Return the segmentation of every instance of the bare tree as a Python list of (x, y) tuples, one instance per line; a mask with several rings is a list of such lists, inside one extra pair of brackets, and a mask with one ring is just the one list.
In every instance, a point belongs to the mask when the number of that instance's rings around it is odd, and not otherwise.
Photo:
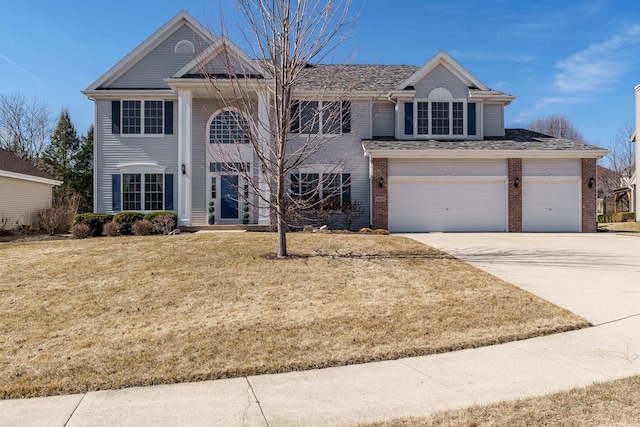
[(529, 123), (528, 129), (537, 132), (558, 138), (568, 139), (580, 142), (586, 142), (586, 141), (583, 135), (567, 117), (561, 114), (554, 114), (538, 118)]
[(19, 94), (15, 93), (10, 95), (0, 95), (0, 147), (12, 152), (18, 156), (38, 166), (48, 140), (53, 130), (53, 124), (48, 106), (35, 98), (29, 101)]
[(621, 180), (618, 186), (629, 185), (631, 178), (635, 171), (635, 144), (630, 141), (634, 131), (634, 124), (631, 122), (627, 122), (620, 126), (610, 144), (610, 154), (606, 157), (610, 168), (618, 174)]
[[(310, 160), (327, 167), (320, 175), (335, 179), (341, 159), (336, 158), (336, 150), (325, 149), (337, 135), (350, 130), (351, 106), (348, 100), (349, 83), (332, 73), (315, 78), (313, 88), (301, 87), (317, 64), (326, 59), (345, 39), (353, 27), (354, 20), (351, 16), (351, 0), (236, 0), (241, 29), (255, 61), (241, 61), (241, 54), (228, 43), (222, 44), (222, 54), (227, 72), (222, 75), (214, 69), (203, 69), (202, 73), (210, 79), (213, 98), (221, 99), (226, 113), (219, 125), (235, 140), (209, 144), (217, 159), (225, 159), (224, 166), (242, 177), (243, 184), (238, 192), (244, 203), (257, 205), (262, 214), (266, 211), (274, 213), (278, 236), (277, 257), (288, 257), (286, 238), (287, 214), (293, 203), (307, 208), (321, 205), (332, 198), (339, 189), (335, 183), (321, 183), (330, 190), (319, 196), (313, 188), (306, 188), (303, 182), (298, 182), (297, 194), (291, 194), (286, 177)], [(245, 167), (253, 159), (253, 168)]]

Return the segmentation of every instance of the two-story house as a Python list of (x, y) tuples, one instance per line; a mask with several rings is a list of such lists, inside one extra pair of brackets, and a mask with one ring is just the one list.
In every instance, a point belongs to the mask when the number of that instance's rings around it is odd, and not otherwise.
[[(300, 122), (290, 125), (293, 139), (326, 133), (330, 140), (322, 151), (287, 176), (290, 194), (335, 194), (334, 206), (359, 200), (365, 210), (354, 227), (372, 226), (398, 232), (451, 231), (536, 231), (591, 232), (596, 230), (596, 161), (608, 151), (584, 143), (551, 137), (521, 129), (504, 129), (504, 110), (515, 97), (489, 88), (442, 50), (421, 67), (408, 65), (368, 65), (334, 64), (308, 65), (294, 93)], [(267, 83), (270, 78), (257, 59), (250, 57), (226, 38), (214, 36), (183, 10), (82, 92), (95, 103), (95, 127), (94, 212), (176, 210), (181, 225), (207, 225), (209, 205), (216, 206), (216, 223), (233, 224), (243, 222), (242, 198), (260, 199), (247, 193), (237, 171), (238, 166), (259, 172), (255, 155), (242, 146), (236, 152), (246, 151), (241, 164), (231, 165), (216, 147), (238, 143), (242, 113), (226, 104), (224, 78), (238, 73), (229, 69), (229, 54), (238, 68)], [(339, 122), (308, 121), (316, 112), (335, 102), (330, 99), (309, 99), (310, 94), (343, 90), (348, 80), (348, 98), (337, 105), (341, 112)], [(267, 126), (273, 115), (269, 99), (253, 86), (256, 118)], [(272, 219), (268, 208), (258, 202), (250, 204), (249, 223), (268, 224)], [(269, 200), (269, 185), (263, 185), (263, 198)], [(333, 157), (347, 160), (328, 165)], [(219, 76), (213, 84), (209, 76)]]

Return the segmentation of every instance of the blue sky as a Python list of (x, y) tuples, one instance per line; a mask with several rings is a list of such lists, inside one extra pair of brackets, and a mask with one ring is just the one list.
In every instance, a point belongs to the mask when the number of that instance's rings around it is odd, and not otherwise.
[[(355, 29), (351, 37), (336, 53), (336, 62), (348, 59), (355, 63), (400, 64), (422, 65), (443, 48), (473, 74), (491, 88), (515, 95), (516, 99), (505, 111), (506, 127), (526, 127), (531, 120), (544, 115), (559, 113), (567, 116), (591, 143), (607, 147), (623, 123), (633, 121), (634, 103), (634, 87), (640, 83), (640, 2), (636, 0), (455, 0), (441, 1), (419, 0), (365, 0)], [(220, 22), (220, 11), (229, 23), (234, 19), (233, 9), (225, 1), (193, 0), (112, 0), (108, 2), (31, 0), (18, 2), (3, 0), (3, 12), (0, 16), (0, 94), (17, 92), (28, 98), (36, 97), (49, 105), (55, 117), (63, 106), (68, 108), (77, 131), (84, 134), (93, 120), (93, 105), (80, 92), (183, 8), (204, 24)], [(237, 33), (231, 32), (231, 39), (242, 45)]]

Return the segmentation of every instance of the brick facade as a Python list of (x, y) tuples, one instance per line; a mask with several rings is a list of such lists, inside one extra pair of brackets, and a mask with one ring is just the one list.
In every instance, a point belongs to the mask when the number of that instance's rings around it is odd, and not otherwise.
[(372, 219), (372, 227), (375, 229), (388, 229), (388, 159), (384, 158), (374, 158), (372, 161), (372, 204), (373, 208)]
[(508, 163), (508, 230), (510, 232), (522, 232), (522, 159), (518, 158), (509, 158)]
[[(582, 158), (582, 181), (581, 185), (582, 199), (582, 232), (597, 232), (597, 218), (596, 187), (597, 176), (596, 159), (592, 158)], [(589, 187), (589, 183), (593, 179), (592, 187)]]

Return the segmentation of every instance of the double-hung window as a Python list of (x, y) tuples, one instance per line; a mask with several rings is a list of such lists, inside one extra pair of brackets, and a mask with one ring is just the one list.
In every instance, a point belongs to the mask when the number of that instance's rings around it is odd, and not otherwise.
[(422, 135), (445, 136), (460, 136), (464, 135), (464, 102), (451, 102), (439, 101), (435, 102), (427, 101), (418, 101), (416, 110), (417, 120), (416, 135)]
[(112, 209), (114, 212), (123, 211), (152, 211), (173, 210), (173, 174), (169, 174), (161, 172), (165, 167), (156, 167), (152, 170), (138, 172), (136, 167), (127, 166), (123, 168), (122, 173), (112, 174)]
[(173, 101), (155, 100), (118, 100), (112, 102), (112, 133), (116, 134), (133, 135), (160, 135), (173, 133)]
[(350, 101), (294, 101), (292, 105), (290, 119), (290, 129), (291, 133), (310, 134), (333, 135), (338, 135), (342, 133), (350, 133), (351, 129), (351, 105)]
[(338, 209), (351, 201), (350, 191), (351, 183), (350, 174), (346, 173), (303, 172), (291, 173), (291, 196), (296, 199), (307, 202), (313, 208), (323, 207), (327, 209)]

